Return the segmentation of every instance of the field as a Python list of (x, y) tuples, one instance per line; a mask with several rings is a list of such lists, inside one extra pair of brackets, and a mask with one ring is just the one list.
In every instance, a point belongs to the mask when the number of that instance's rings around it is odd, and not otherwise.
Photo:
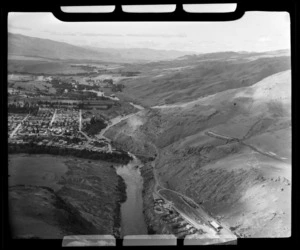
[(61, 239), (64, 235), (85, 234), (111, 234), (118, 235), (120, 208), (119, 202), (124, 200), (125, 188), (115, 170), (109, 163), (99, 161), (85, 160), (68, 157), (69, 158), (44, 155), (10, 155), (9, 160), (9, 202), (11, 209), (10, 217), (13, 235), (14, 238), (42, 238)]
[(34, 82), (27, 83), (23, 83), (17, 82), (13, 84), (13, 87), (16, 88), (20, 87), (26, 91), (29, 91), (27, 92), (31, 93), (37, 90), (38, 89), (40, 91), (44, 91), (51, 94), (55, 94), (56, 93), (56, 89), (51, 86), (51, 84), (43, 82), (33, 81)]
[(57, 74), (66, 75), (82, 73), (86, 73), (88, 72), (78, 67), (72, 67), (70, 63), (61, 62), (57, 61), (52, 61), (50, 62), (42, 60), (9, 60), (8, 63), (8, 72), (15, 73), (20, 73), (41, 74), (49, 74), (47, 75)]
[(9, 186), (22, 185), (26, 185), (45, 186), (51, 188), (56, 191), (62, 186), (58, 184), (58, 182), (62, 175), (66, 173), (68, 168), (64, 163), (61, 158), (57, 158), (52, 156), (25, 156), (17, 155), (15, 156), (10, 156), (9, 162), (10, 160), (9, 175), (10, 175), (9, 182)]

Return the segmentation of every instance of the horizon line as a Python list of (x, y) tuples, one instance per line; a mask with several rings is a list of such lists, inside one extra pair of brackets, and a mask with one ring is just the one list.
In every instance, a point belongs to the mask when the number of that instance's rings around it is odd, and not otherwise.
[(7, 35), (11, 34), (15, 35), (19, 35), (27, 37), (40, 39), (45, 40), (47, 40), (55, 42), (62, 43), (81, 48), (88, 49), (92, 50), (92, 48), (97, 49), (114, 49), (116, 50), (121, 49), (119, 50), (126, 49), (148, 49), (158, 51), (173, 51), (185, 53), (190, 53), (186, 55), (198, 55), (203, 54), (220, 53), (224, 52), (245, 53), (263, 53), (268, 52), (285, 50), (287, 51), (291, 51), (291, 48), (284, 48), (272, 50), (259, 51), (239, 50), (238, 51), (234, 50), (220, 50), (208, 52), (191, 51), (174, 49), (156, 49), (148, 47), (132, 47), (128, 48), (124, 47), (123, 48), (117, 47), (103, 47), (91, 45), (81, 45), (75, 44), (68, 42), (55, 40), (47, 38), (43, 38), (34, 36), (26, 35), (20, 33), (16, 33), (8, 31)]

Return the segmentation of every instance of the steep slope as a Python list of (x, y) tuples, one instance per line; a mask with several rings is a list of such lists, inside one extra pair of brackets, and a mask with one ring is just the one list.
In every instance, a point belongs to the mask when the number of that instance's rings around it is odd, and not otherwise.
[[(139, 114), (139, 119), (144, 122), (131, 135), (131, 145), (135, 145), (135, 141), (139, 142), (136, 150), (140, 153), (143, 148), (140, 144), (155, 144), (160, 152), (156, 169), (159, 179), (168, 187), (191, 197), (226, 224), (241, 237), (286, 237), (290, 235), (291, 225), (291, 91), (291, 71), (287, 70), (270, 76), (251, 86), (223, 91), (188, 103), (160, 107), (150, 110), (146, 110)], [(112, 136), (118, 131), (119, 135), (113, 137), (121, 142), (125, 142), (129, 138), (121, 131), (126, 131), (131, 128), (129, 123), (125, 123), (107, 132)], [(226, 140), (209, 136), (208, 131), (238, 139), (234, 141)], [(135, 147), (131, 146), (131, 152), (135, 152)], [(141, 134), (148, 139), (141, 139)]]
[[(290, 225), (291, 191), (290, 187), (291, 175), (291, 99), (290, 70), (269, 77), (250, 87), (234, 90), (225, 91), (199, 100), (199, 102), (175, 108), (182, 110), (176, 113), (193, 113), (197, 110), (204, 115), (202, 109), (210, 107), (218, 112), (214, 117), (209, 118), (210, 121), (201, 122), (202, 128), (188, 118), (181, 116), (183, 124), (192, 124), (182, 131), (189, 131), (166, 143), (162, 137), (164, 147), (159, 166), (159, 171), (163, 180), (172, 188), (185, 193), (203, 205), (210, 211), (219, 216), (242, 236), (261, 237), (286, 236), (290, 235)], [(243, 143), (235, 142), (231, 143), (207, 136), (204, 132), (209, 130), (225, 135), (244, 139)], [(162, 112), (171, 117), (176, 112), (163, 108)], [(277, 156), (280, 160), (269, 157), (258, 152), (264, 152)], [(258, 151), (248, 147), (242, 143), (255, 147)]]

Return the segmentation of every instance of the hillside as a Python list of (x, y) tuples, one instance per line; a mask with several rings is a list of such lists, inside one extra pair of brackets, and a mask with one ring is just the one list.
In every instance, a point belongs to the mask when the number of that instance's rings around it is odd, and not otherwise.
[(173, 50), (159, 50), (144, 48), (117, 49), (111, 48), (85, 47), (77, 46), (62, 42), (46, 39), (31, 37), (19, 34), (8, 33), (8, 52), (9, 56), (13, 56), (26, 57), (23, 59), (33, 60), (36, 58), (46, 60), (52, 59), (65, 60), (80, 60), (91, 61), (93, 60), (98, 61), (115, 62), (124, 63), (141, 62), (143, 63), (152, 61), (167, 60), (171, 60), (186, 55), (194, 53), (192, 52), (185, 52)]
[(271, 53), (245, 53), (227, 52), (207, 54), (196, 56), (185, 56), (180, 59), (167, 62), (155, 62), (143, 65), (136, 65), (128, 66), (128, 70), (136, 70), (142, 72), (139, 77), (122, 81), (127, 87), (124, 91), (124, 95), (133, 97), (148, 106), (168, 104), (191, 101), (208, 95), (217, 93), (225, 90), (249, 86), (259, 81), (268, 76), (284, 70), (290, 69), (290, 58), (287, 52), (278, 51)]
[(106, 52), (98, 52), (88, 49), (77, 46), (72, 45), (65, 43), (51, 40), (32, 37), (16, 34), (8, 33), (8, 54), (11, 55), (26, 56), (31, 57), (46, 58), (64, 60), (72, 59), (83, 60), (101, 60), (109, 56)]
[[(291, 165), (291, 71), (287, 70), (267, 77), (251, 86), (225, 90), (184, 104), (177, 104), (145, 110), (107, 132), (107, 136), (115, 140), (134, 153), (155, 154), (155, 146), (160, 152), (156, 169), (160, 179), (167, 187), (181, 192), (191, 197), (204, 207), (241, 237), (288, 237), (291, 232), (290, 224), (291, 220)], [(238, 138), (239, 141), (232, 142), (208, 136), (207, 131), (212, 131), (219, 134)], [(138, 126), (132, 126), (133, 119)]]

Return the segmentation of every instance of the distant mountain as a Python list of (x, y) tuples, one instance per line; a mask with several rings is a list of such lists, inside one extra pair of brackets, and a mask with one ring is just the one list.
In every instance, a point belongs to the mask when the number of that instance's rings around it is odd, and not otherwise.
[(243, 51), (235, 52), (231, 51), (219, 52), (200, 54), (194, 55), (196, 54), (185, 55), (181, 57), (177, 59), (184, 60), (195, 61), (204, 60), (208, 60), (237, 59), (245, 59), (249, 60), (250, 57), (254, 58), (265, 57), (271, 57), (286, 56), (290, 56), (290, 50), (286, 49), (284, 50), (279, 50), (263, 52), (253, 52)]
[(120, 48), (105, 48), (91, 47), (87, 47), (88, 49), (92, 49), (99, 52), (105, 53), (105, 52), (110, 54), (114, 60), (114, 61), (131, 62), (149, 62), (154, 61), (171, 60), (176, 59), (183, 56), (195, 54), (195, 52), (188, 51), (166, 50), (160, 50), (145, 48), (126, 48), (122, 49)]
[(67, 60), (73, 59), (78, 60), (101, 60), (108, 57), (109, 55), (108, 53), (102, 52), (93, 51), (93, 50), (76, 46), (62, 42), (59, 42), (51, 40), (32, 37), (16, 34), (8, 33), (8, 54), (11, 55), (35, 57), (54, 59)]
[(188, 102), (204, 96), (211, 95), (225, 90), (243, 87), (250, 86), (268, 76), (291, 68), (290, 54), (288, 50), (275, 51), (259, 53), (251, 53), (223, 52), (184, 56), (176, 60), (155, 62), (139, 65), (132, 64), (127, 67), (127, 71), (137, 71), (142, 72), (138, 78), (128, 79), (121, 80), (127, 86), (122, 93), (138, 100), (143, 104), (151, 106), (155, 105), (172, 104), (180, 102)]
[(140, 62), (147, 62), (165, 60), (171, 60), (188, 54), (192, 54), (194, 52), (185, 52), (173, 50), (159, 50), (144, 48), (119, 49), (90, 47), (82, 47), (52, 40), (33, 37), (26, 36), (19, 34), (8, 33), (8, 54), (11, 55), (18, 56), (35, 57), (48, 59), (71, 60), (97, 60), (101, 61), (125, 63)]

